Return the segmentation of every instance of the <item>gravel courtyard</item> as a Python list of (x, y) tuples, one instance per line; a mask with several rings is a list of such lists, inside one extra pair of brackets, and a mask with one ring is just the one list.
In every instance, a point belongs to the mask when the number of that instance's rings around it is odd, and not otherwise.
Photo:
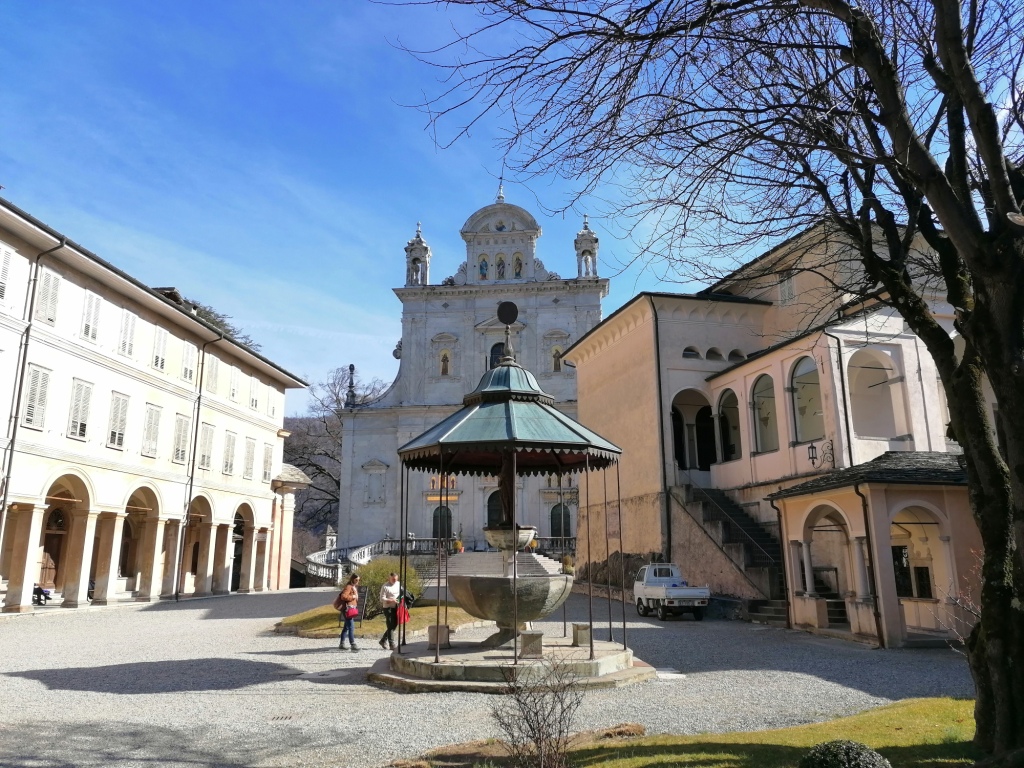
[[(0, 619), (0, 766), (190, 766), (327, 766), (371, 768), (445, 744), (497, 735), (487, 711), (494, 698), (478, 694), (399, 694), (366, 685), (365, 670), (385, 653), (368, 640), (359, 654), (338, 652), (334, 642), (273, 634), (269, 629), (278, 618), (330, 601), (332, 591), (300, 590), (184, 602), (70, 611), (49, 608), (38, 615)], [(943, 695), (971, 696), (971, 680), (963, 658), (947, 650), (877, 651), (849, 643), (739, 622), (641, 619), (631, 609), (627, 614), (629, 644), (640, 659), (663, 671), (658, 680), (625, 688), (587, 693), (580, 725), (592, 729), (627, 721), (644, 723), (650, 732), (692, 733), (781, 727), (842, 716), (900, 698)], [(598, 639), (607, 639), (607, 603), (594, 601)], [(584, 619), (586, 598), (573, 596), (568, 618)], [(546, 631), (562, 633), (560, 621), (542, 625)]]

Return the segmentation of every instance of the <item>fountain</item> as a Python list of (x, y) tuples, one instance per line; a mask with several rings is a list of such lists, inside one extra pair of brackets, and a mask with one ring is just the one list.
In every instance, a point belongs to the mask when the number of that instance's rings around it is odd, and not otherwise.
[[(630, 679), (647, 679), (651, 668), (635, 669), (624, 635), (622, 644), (594, 641), (592, 629), (592, 586), (589, 624), (576, 626), (571, 646), (568, 638), (551, 638), (532, 631), (532, 623), (549, 615), (564, 603), (571, 591), (574, 577), (564, 573), (541, 575), (519, 574), (521, 560), (535, 556), (522, 553), (536, 535), (536, 528), (519, 524), (515, 498), (516, 476), (542, 474), (561, 476), (606, 468), (616, 463), (621, 449), (554, 408), (554, 399), (540, 388), (534, 375), (515, 362), (509, 327), (518, 317), (518, 308), (508, 301), (498, 307), (498, 318), (506, 327), (505, 355), (497, 366), (484, 374), (475, 390), (464, 397), (463, 408), (398, 449), (404, 471), (497, 476), (502, 510), (499, 524), (484, 528), (484, 537), (502, 558), (502, 575), (453, 575), (446, 580), (449, 593), (468, 614), (496, 623), (497, 631), (482, 642), (445, 644), (439, 604), (433, 643), (429, 648), (415, 642), (401, 647), (383, 668), (371, 670), (370, 680), (405, 690), (496, 690), (510, 675), (533, 675), (539, 659), (572, 666), (579, 677), (595, 685), (601, 677), (619, 675), (605, 682), (621, 684), (623, 672)], [(439, 580), (441, 575), (440, 545), (438, 549)], [(402, 524), (409, 514), (406, 500)]]

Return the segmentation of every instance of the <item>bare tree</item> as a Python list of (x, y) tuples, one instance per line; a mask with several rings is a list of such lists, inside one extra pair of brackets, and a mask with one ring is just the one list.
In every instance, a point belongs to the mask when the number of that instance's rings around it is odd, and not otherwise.
[[(977, 745), (1000, 755), (1024, 745), (1024, 397), (1024, 171), (1024, 33), (1024, 7), (1016, 0), (564, 0), (448, 0), (440, 5), (472, 7), (479, 21), (439, 50), (416, 53), (448, 74), (440, 93), (423, 106), (440, 132), (454, 122), (454, 141), (490, 113), (509, 131), (504, 145), (510, 165), (522, 175), (556, 173), (578, 182), (578, 194), (617, 184), (621, 192), (616, 212), (655, 234), (643, 241), (648, 251), (688, 273), (707, 276), (713, 269), (708, 250), (725, 246), (741, 253), (823, 221), (846, 239), (859, 261), (860, 291), (874, 291), (896, 308), (933, 355), (949, 404), (952, 432), (964, 450), (970, 502), (985, 546), (980, 619), (967, 643), (976, 689)], [(1005, 434), (1005, 458), (997, 448), (983, 391), (986, 378), (994, 392)], [(957, 342), (931, 312), (934, 290), (955, 309)]]
[(342, 424), (347, 410), (369, 402), (380, 396), (389, 387), (386, 383), (376, 378), (366, 382), (360, 380), (352, 366), (333, 369), (326, 379), (309, 387), (310, 403), (306, 416), (286, 418), (285, 426), (292, 434), (285, 440), (284, 460), (303, 470), (312, 482), (308, 489), (297, 495), (294, 527), (309, 530), (319, 530), (329, 523), (337, 525), (341, 462)]

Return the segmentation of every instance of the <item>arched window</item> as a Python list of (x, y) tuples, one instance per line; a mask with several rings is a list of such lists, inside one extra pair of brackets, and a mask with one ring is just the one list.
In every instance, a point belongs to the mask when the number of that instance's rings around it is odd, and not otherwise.
[(562, 350), (559, 346), (552, 349), (552, 372), (562, 372)]
[(679, 469), (686, 469), (688, 465), (686, 461), (686, 454), (685, 445), (686, 441), (684, 420), (682, 415), (678, 408), (673, 407), (671, 411), (674, 457), (677, 465)]
[(685, 359), (701, 359), (701, 354), (699, 350), (695, 347), (689, 346), (684, 349), (682, 356)]
[(860, 349), (851, 356), (848, 365), (848, 380), (854, 433), (860, 437), (893, 438), (906, 432), (905, 421), (897, 404), (903, 401), (902, 385), (891, 358), (880, 350)]
[(722, 456), (723, 461), (730, 461), (741, 457), (742, 453), (740, 436), (739, 409), (737, 395), (730, 389), (726, 389), (719, 401), (719, 425)]
[(802, 357), (794, 367), (791, 378), (791, 384), (795, 429), (795, 438), (797, 442), (807, 442), (822, 439), (825, 433), (818, 367), (812, 357)]
[(774, 383), (771, 377), (766, 374), (759, 377), (754, 384), (751, 397), (754, 414), (755, 428), (755, 450), (760, 453), (777, 450), (779, 446), (777, 422), (777, 413), (774, 390)]
[(443, 506), (438, 506), (433, 513), (433, 519), (432, 534), (434, 539), (448, 539), (452, 538), (452, 513), (449, 507)]
[(550, 516), (551, 536), (557, 538), (568, 537), (572, 535), (571, 531), (570, 514), (568, 506), (563, 504), (557, 504), (550, 510)]
[(440, 357), (440, 376), (450, 376), (451, 358), (451, 353), (447, 350), (442, 350)]
[(739, 349), (735, 349), (729, 352), (728, 359), (731, 362), (738, 362), (747, 358)]
[(720, 350), (716, 348), (710, 348), (706, 354), (706, 360), (723, 361), (724, 357)]
[(500, 342), (493, 345), (490, 351), (490, 368), (494, 368), (498, 366), (505, 353), (505, 344)]
[(492, 528), (500, 525), (502, 518), (502, 512), (501, 495), (499, 491), (495, 491), (488, 497), (487, 504), (487, 527)]

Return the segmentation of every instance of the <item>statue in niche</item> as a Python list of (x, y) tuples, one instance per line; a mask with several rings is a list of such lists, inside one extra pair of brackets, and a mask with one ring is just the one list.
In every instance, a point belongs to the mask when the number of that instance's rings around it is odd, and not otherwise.
[(497, 262), (496, 271), (496, 277), (499, 281), (505, 279), (505, 262), (503, 258), (499, 258)]
[(521, 280), (523, 267), (522, 257), (516, 256), (514, 263), (514, 277)]
[(481, 280), (487, 280), (489, 272), (489, 265), (486, 257), (482, 257), (480, 261), (479, 268), (479, 276)]
[(446, 351), (441, 357), (441, 376), (449, 376), (449, 368), (450, 360), (449, 356)]
[(557, 348), (553, 351), (552, 360), (553, 368), (553, 372), (557, 373), (561, 372), (562, 368), (561, 359), (561, 350)]

